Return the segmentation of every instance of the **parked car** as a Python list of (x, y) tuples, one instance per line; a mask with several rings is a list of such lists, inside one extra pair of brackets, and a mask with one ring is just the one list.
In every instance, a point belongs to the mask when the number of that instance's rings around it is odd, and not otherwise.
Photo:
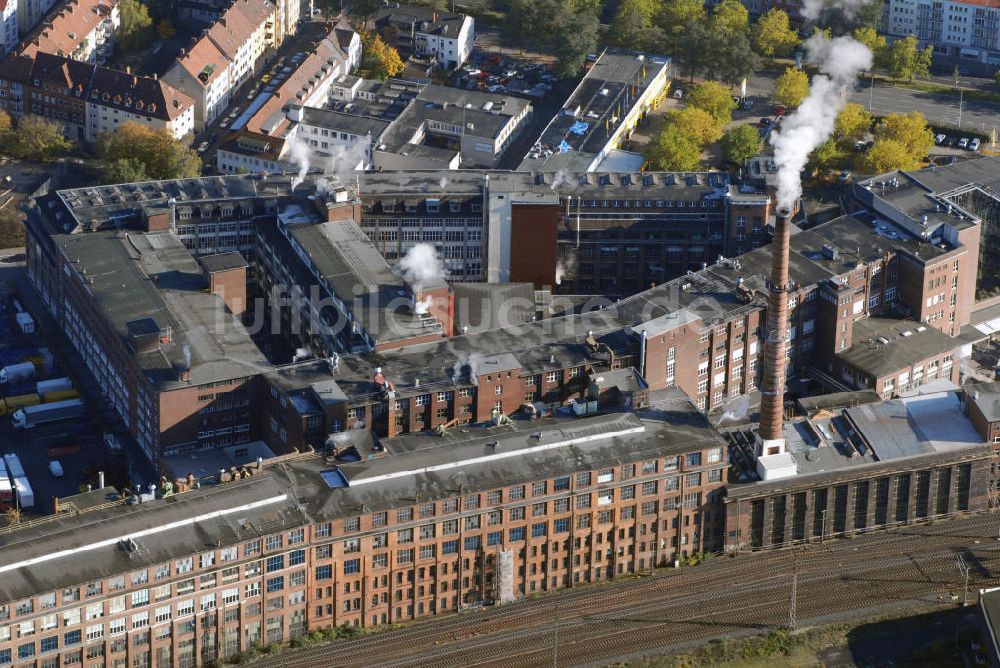
[(781, 104), (776, 104), (775, 109), (776, 114), (780, 116), (785, 114), (787, 109), (785, 105)]
[(969, 145), (969, 150), (974, 151), (978, 151), (980, 147), (981, 142), (979, 138), (973, 138)]
[(202, 153), (206, 151), (209, 145), (209, 141), (204, 141), (198, 146), (197, 151), (198, 153)]
[(502, 92), (506, 89), (503, 85), (495, 84), (487, 88), (488, 92), (493, 93), (497, 93)]
[(968, 147), (969, 142), (969, 138), (964, 137), (960, 139), (958, 143), (958, 147), (964, 149)]
[(838, 177), (838, 182), (845, 183), (849, 181), (851, 177), (851, 171), (847, 170), (843, 170)]
[(947, 137), (946, 135), (942, 133), (935, 136), (935, 144), (939, 145), (943, 143)]
[(748, 110), (752, 108), (754, 103), (752, 99), (746, 98), (745, 98), (742, 103), (742, 107), (744, 110)]

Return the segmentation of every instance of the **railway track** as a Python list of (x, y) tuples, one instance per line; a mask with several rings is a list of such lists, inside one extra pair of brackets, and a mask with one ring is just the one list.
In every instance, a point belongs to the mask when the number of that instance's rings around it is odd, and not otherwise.
[(860, 609), (903, 607), (949, 602), (962, 594), (955, 558), (962, 551), (973, 566), (970, 589), (1000, 583), (1000, 544), (997, 539), (998, 516), (987, 514), (928, 525), (914, 525), (887, 532), (791, 549), (717, 558), (701, 566), (571, 589), (501, 607), (438, 618), (362, 638), (268, 657), (255, 663), (257, 667), (358, 666), (488, 666), (494, 668), (552, 665), (556, 605), (559, 609), (558, 664), (569, 666), (675, 646), (729, 634), (763, 630), (787, 625), (793, 571), (797, 580), (797, 618), (803, 622)]

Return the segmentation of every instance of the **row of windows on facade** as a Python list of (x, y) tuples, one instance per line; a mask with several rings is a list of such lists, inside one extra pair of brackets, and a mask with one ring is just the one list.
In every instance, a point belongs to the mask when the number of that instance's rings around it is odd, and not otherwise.
[[(152, 580), (159, 580), (193, 571), (197, 560), (193, 555), (173, 562), (161, 564), (153, 569)], [(279, 534), (242, 544), (244, 558), (260, 554), (262, 547), (266, 551), (281, 550), (286, 544), (286, 535)], [(122, 575), (90, 583), (83, 588), (83, 597), (93, 597), (125, 589), (126, 577)], [(205, 568), (238, 559), (238, 547), (230, 546), (217, 551), (205, 552), (197, 557), (198, 566)], [(601, 469), (596, 476), (598, 485), (614, 481), (617, 474), (622, 481), (637, 475), (637, 465), (629, 464), (616, 469)], [(526, 498), (527, 485), (516, 485), (506, 489), (508, 501), (515, 501)], [(34, 599), (28, 598), (14, 605), (16, 615), (32, 614), (35, 610)], [(128, 582), (134, 587), (149, 582), (149, 569), (132, 572)], [(563, 476), (552, 481), (551, 490), (555, 493), (570, 490), (571, 476)], [(306, 536), (304, 527), (287, 533), (287, 546), (304, 543)], [(81, 600), (81, 587), (63, 589), (62, 604)], [(465, 510), (480, 508), (481, 494), (465, 496), (460, 506)], [(353, 517), (343, 521), (343, 533), (360, 532), (361, 517)], [(38, 597), (40, 610), (56, 607), (56, 594), (52, 592)], [(549, 494), (549, 480), (531, 484), (531, 494), (536, 497)], [(576, 487), (592, 486), (594, 478), (591, 472), (582, 472), (575, 475)], [(459, 512), (459, 499), (448, 499), (440, 502), (441, 513)], [(641, 475), (655, 474), (660, 466), (660, 460), (650, 460), (640, 465)], [(421, 504), (418, 510), (419, 518), (432, 517), (436, 514), (436, 502)], [(684, 455), (685, 467), (702, 466), (702, 452)], [(313, 533), (315, 538), (328, 538), (331, 534), (332, 524), (315, 525)], [(605, 505), (614, 502), (614, 490), (603, 490), (598, 493), (597, 505)], [(503, 503), (504, 490), (494, 490), (486, 494), (486, 503), (493, 504)], [(673, 456), (662, 461), (663, 471), (678, 470), (681, 457)], [(720, 446), (709, 451), (706, 459), (709, 464), (722, 462), (723, 450)], [(372, 527), (387, 526), (388, 511), (372, 514)], [(396, 510), (397, 522), (413, 521), (414, 508)], [(646, 481), (641, 488), (643, 496), (657, 493), (659, 481)], [(685, 486), (701, 485), (701, 473), (686, 474)], [(148, 602), (148, 589), (132, 593), (133, 602)], [(298, 549), (289, 559), (289, 566), (304, 562), (304, 552)], [(679, 478), (665, 479), (663, 490), (670, 491), (679, 487)], [(634, 498), (636, 489), (632, 487), (619, 488), (622, 499)], [(708, 472), (708, 480), (713, 483), (722, 477), (722, 468)], [(546, 504), (533, 504), (532, 517), (547, 511)], [(0, 619), (9, 619), (11, 611), (10, 605), (1, 605)], [(526, 507), (509, 510), (519, 516), (526, 513)], [(442, 522), (442, 531), (449, 531), (452, 524)], [(584, 507), (589, 502), (577, 500), (578, 507)], [(222, 577), (238, 577), (238, 573), (232, 572)], [(568, 498), (564, 509), (568, 512)], [(275, 555), (282, 560), (285, 555)], [(454, 525), (457, 532), (457, 519)]]
[[(144, 611), (110, 620), (106, 627), (103, 622), (91, 623), (126, 611), (127, 596), (121, 596), (102, 602), (47, 615), (11, 626), (0, 626), (0, 642), (10, 641), (13, 629), (18, 640), (58, 628), (61, 616), (64, 629), (86, 622), (86, 637), (89, 642), (103, 638), (106, 629), (110, 636), (125, 633), (129, 627), (134, 630), (182, 619), (195, 614), (196, 606), (203, 613), (215, 610), (217, 605), (232, 606), (240, 602), (241, 594), (239, 586), (223, 590), (219, 596), (215, 592), (157, 607), (152, 613)], [(290, 568), (305, 563), (305, 551), (300, 549), (281, 555), (272, 555), (265, 560), (267, 577), (263, 579), (263, 591), (271, 594), (306, 585), (306, 571), (302, 569), (281, 575), (269, 575), (286, 568)], [(262, 561), (244, 565), (244, 581), (254, 577), (254, 582), (244, 583), (242, 600), (246, 601), (261, 595)], [(543, 522), (530, 525), (532, 539), (568, 533), (570, 518), (559, 518), (550, 523)], [(131, 592), (131, 609), (150, 604), (149, 589)], [(315, 581), (320, 582), (333, 579), (333, 565), (323, 564), (315, 567)], [(529, 527), (515, 527), (507, 530), (508, 543), (524, 542)], [(465, 551), (476, 551), (483, 547), (483, 536), (468, 536), (460, 543)], [(417, 551), (413, 549), (396, 550), (396, 563), (401, 566), (413, 563)], [(354, 558), (343, 561), (343, 571), (346, 576), (361, 573), (361, 558)], [(458, 555), (460, 545), (459, 539), (441, 543), (441, 556)], [(194, 578), (176, 584), (176, 597), (195, 593)], [(504, 545), (504, 531), (494, 531), (485, 535), (486, 546)], [(170, 584), (153, 589), (155, 603), (172, 598)], [(290, 607), (306, 603), (305, 590), (299, 590), (288, 594), (287, 603)], [(693, 509), (701, 505), (701, 493), (685, 494), (683, 507)], [(239, 581), (239, 566), (222, 571), (222, 584)], [(437, 546), (433, 544), (419, 547), (419, 559), (437, 558)], [(58, 635), (41, 639), (42, 652), (58, 649)], [(639, 509), (642, 516), (655, 515), (658, 510), (657, 501), (644, 502)], [(388, 568), (388, 554), (372, 555), (372, 569)], [(282, 609), (285, 605), (285, 597), (267, 597), (267, 610)], [(218, 586), (215, 574), (201, 577), (201, 590)], [(598, 524), (614, 522), (614, 510), (600, 512), (597, 518)], [(620, 508), (621, 519), (627, 520), (636, 518), (636, 506)], [(317, 559), (331, 558), (331, 545), (317, 547)], [(591, 527), (589, 514), (576, 519), (577, 530)], [(79, 631), (71, 631), (64, 635), (67, 646), (73, 645)], [(345, 553), (358, 551), (350, 541), (345, 541)], [(443, 576), (448, 573), (448, 563), (440, 565)], [(345, 593), (350, 593), (353, 583), (345, 582)], [(407, 573), (407, 581), (413, 583), (415, 572)], [(258, 606), (255, 611), (247, 610), (247, 617), (260, 613)], [(602, 533), (597, 535), (596, 544), (604, 542)], [(377, 589), (379, 578), (376, 574), (372, 587)], [(681, 524), (674, 518), (672, 525), (676, 530)], [(403, 574), (397, 572), (398, 584), (402, 584)], [(421, 567), (419, 579), (423, 580), (426, 570)], [(553, 543), (553, 553), (557, 551), (559, 543)], [(360, 582), (353, 582), (354, 590), (358, 590)], [(531, 551), (536, 555), (539, 546), (534, 546)], [(664, 529), (671, 525), (664, 519)], [(626, 529), (620, 529), (623, 539)], [(559, 564), (553, 559), (553, 569)], [(157, 638), (169, 636), (169, 626), (166, 634)], [(383, 587), (387, 576), (382, 576)], [(442, 592), (448, 585), (442, 583)]]

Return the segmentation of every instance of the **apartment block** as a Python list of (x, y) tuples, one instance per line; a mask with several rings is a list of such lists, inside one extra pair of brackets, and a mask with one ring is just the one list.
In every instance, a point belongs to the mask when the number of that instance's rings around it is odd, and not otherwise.
[(194, 131), (194, 101), (159, 79), (139, 76), (39, 51), (34, 57), (13, 56), (0, 63), (0, 108), (15, 118), (31, 114), (45, 117), (61, 123), (64, 135), (77, 141), (94, 142), (100, 132), (113, 130), (122, 123), (130, 121), (165, 130), (179, 140)]
[(21, 43), (16, 53), (31, 57), (41, 52), (68, 57), (82, 62), (103, 64), (113, 52), (114, 34), (120, 24), (120, 13), (117, 0), (68, 0), (39, 27)]
[(18, 19), (18, 4), (17, 0), (8, 0), (2, 3), (2, 8), (0, 8), (0, 55), (6, 55), (15, 49), (19, 42)]
[(931, 45), (939, 54), (996, 65), (1000, 63), (1000, 9), (992, 3), (963, 0), (946, 0), (942, 2), (931, 2), (923, 0), (892, 0), (888, 3), (885, 33), (895, 37), (916, 36), (922, 45)]
[(462, 66), (471, 54), (474, 47), (475, 37), (474, 19), (470, 16), (445, 12), (425, 7), (396, 4), (383, 9), (375, 18), (375, 26), (387, 39), (389, 44), (418, 56), (433, 56), (440, 67), (454, 69)]
[(210, 123), (230, 104), (230, 95), (262, 67), (265, 52), (276, 47), (276, 8), (269, 0), (237, 0), (188, 50), (184, 50), (174, 65), (164, 74), (163, 80), (195, 100), (195, 125), (198, 130)]

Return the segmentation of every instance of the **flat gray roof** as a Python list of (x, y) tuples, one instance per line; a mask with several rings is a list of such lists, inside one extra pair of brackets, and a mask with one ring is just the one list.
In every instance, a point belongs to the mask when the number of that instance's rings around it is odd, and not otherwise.
[[(268, 464), (263, 472), (245, 480), (211, 486), (135, 506), (118, 506), (55, 519), (32, 526), (0, 532), (0, 602), (15, 601), (31, 595), (144, 568), (205, 550), (207, 545), (225, 546), (313, 522), (348, 517), (412, 503), (412, 499), (431, 501), (455, 496), (457, 489), (473, 492), (635, 461), (724, 445), (720, 437), (688, 399), (677, 390), (657, 395), (653, 408), (636, 414), (614, 413), (582, 418), (550, 418), (516, 421), (513, 426), (458, 430), (441, 437), (426, 432), (384, 441), (388, 454), (379, 458), (338, 465), (348, 487), (331, 487), (321, 475), (335, 466), (316, 454)], [(132, 537), (137, 549), (127, 550), (119, 541)]]
[[(228, 314), (221, 298), (206, 291), (202, 269), (177, 237), (169, 233), (145, 233), (104, 230), (90, 233), (56, 235), (52, 239), (84, 279), (95, 302), (120, 337), (128, 341), (130, 322), (151, 318), (161, 330), (171, 329), (171, 340), (157, 351), (136, 355), (140, 366), (153, 383), (164, 390), (237, 377), (254, 375), (270, 365), (240, 321)], [(185, 351), (190, 354), (190, 383), (177, 380), (177, 370), (187, 366)]]
[[(837, 352), (837, 356), (852, 367), (876, 379), (880, 377), (898, 372), (932, 356), (953, 352), (961, 343), (937, 329), (915, 321), (882, 317), (870, 317), (856, 321), (853, 325), (853, 344), (850, 348)], [(880, 339), (889, 340), (884, 344)]]
[(370, 133), (373, 142), (379, 141), (386, 129), (391, 124), (388, 120), (327, 109), (312, 107), (302, 107), (302, 124), (363, 136)]
[(1000, 421), (1000, 382), (993, 382), (991, 383), (971, 383), (966, 386), (965, 390), (970, 399), (979, 409), (983, 415), (985, 420), (989, 422)]

